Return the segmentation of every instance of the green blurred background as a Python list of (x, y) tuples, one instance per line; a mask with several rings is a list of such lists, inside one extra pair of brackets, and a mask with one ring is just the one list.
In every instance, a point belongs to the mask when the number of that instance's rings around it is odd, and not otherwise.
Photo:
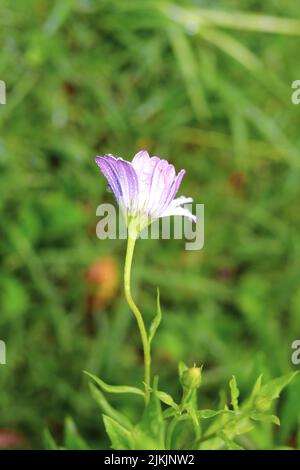
[[(108, 446), (98, 410), (90, 395), (82, 369), (87, 369), (111, 383), (140, 384), (143, 368), (141, 345), (134, 319), (123, 299), (121, 280), (125, 246), (123, 240), (101, 241), (95, 237), (97, 205), (114, 200), (93, 160), (95, 155), (110, 152), (130, 160), (135, 152), (144, 148), (173, 162), (177, 169), (187, 169), (181, 192), (205, 204), (205, 245), (202, 251), (184, 251), (184, 240), (138, 241), (133, 272), (136, 299), (148, 323), (154, 314), (156, 286), (160, 286), (163, 321), (154, 343), (153, 370), (160, 375), (161, 387), (178, 397), (177, 362), (204, 364), (205, 373), (201, 396), (203, 407), (214, 408), (231, 375), (235, 374), (245, 395), (261, 371), (268, 379), (297, 368), (291, 364), (291, 342), (300, 337), (299, 130), (300, 107), (291, 104), (291, 83), (300, 77), (300, 9), (294, 1), (282, 0), (175, 1), (133, 0), (15, 0), (0, 0), (0, 77), (7, 85), (7, 103), (0, 106), (0, 207), (1, 227), (0, 250), (0, 338), (7, 343), (7, 365), (0, 365), (0, 442), (8, 436), (17, 447), (42, 448), (42, 430), (47, 426), (59, 441), (65, 416), (71, 415), (86, 439), (96, 447)], [(278, 413), (283, 424), (276, 434), (269, 424), (258, 436), (258, 447), (267, 448), (282, 444), (294, 445), (300, 416), (300, 379), (294, 381), (280, 401)], [(139, 404), (118, 398), (112, 402), (134, 418)]]

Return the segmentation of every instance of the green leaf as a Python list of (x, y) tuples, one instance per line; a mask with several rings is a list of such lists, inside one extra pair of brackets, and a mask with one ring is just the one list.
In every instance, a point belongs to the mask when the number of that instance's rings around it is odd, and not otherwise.
[(55, 1), (53, 6), (47, 19), (43, 26), (44, 31), (47, 35), (52, 36), (66, 20), (71, 13), (72, 9), (72, 1), (68, 0), (63, 1), (65, 2)]
[(238, 411), (239, 408), (238, 403), (239, 391), (236, 380), (235, 376), (232, 376), (232, 378), (229, 383), (231, 392), (231, 403), (233, 407), (234, 411)]
[(69, 450), (87, 450), (88, 446), (82, 438), (79, 433), (76, 426), (71, 417), (67, 417), (65, 421), (64, 438), (64, 447)]
[(279, 397), (282, 390), (288, 385), (298, 372), (297, 371), (291, 373), (275, 379), (262, 386), (261, 389), (255, 398), (254, 403), (255, 408), (263, 412), (268, 410), (271, 406), (272, 401)]
[(214, 410), (206, 409), (204, 410), (199, 410), (198, 413), (197, 412), (199, 418), (201, 418), (205, 419), (214, 417), (221, 414), (231, 414), (234, 412), (230, 410)]
[(229, 410), (227, 405), (225, 405), (224, 409), (220, 410), (220, 413), (217, 413), (216, 418), (217, 419), (212, 420), (205, 432), (205, 436), (214, 434), (218, 432), (223, 429), (225, 425), (229, 422), (232, 416), (237, 416), (236, 412), (232, 410)]
[(159, 326), (161, 322), (162, 316), (160, 304), (160, 293), (158, 288), (157, 290), (157, 309), (156, 314), (151, 324), (149, 332), (149, 343), (151, 344), (152, 341)]
[[(280, 17), (249, 12), (237, 11), (224, 11), (216, 9), (195, 8), (191, 7), (187, 8), (176, 7), (176, 15), (175, 19), (177, 23), (181, 24), (187, 28), (192, 29), (194, 33), (198, 31), (205, 25), (220, 27), (224, 28), (271, 33), (277, 33), (295, 35), (300, 35), (300, 23), (298, 19)], [(172, 6), (172, 10), (168, 4), (164, 7), (166, 10), (166, 14), (174, 20), (174, 6)]]
[(184, 371), (188, 369), (187, 365), (184, 362), (180, 361), (178, 365), (178, 372), (180, 380), (181, 380), (182, 376)]
[(266, 414), (257, 412), (253, 412), (250, 416), (253, 420), (259, 421), (267, 423), (273, 423), (277, 425), (278, 426), (280, 426), (280, 419), (275, 415)]
[(261, 395), (272, 400), (278, 398), (281, 392), (293, 379), (298, 373), (298, 371), (296, 371), (275, 379), (271, 381), (264, 385), (261, 389)]
[(201, 433), (201, 425), (199, 419), (198, 413), (197, 413), (196, 409), (192, 408), (188, 408), (188, 413), (191, 419), (194, 431), (196, 441), (197, 440), (199, 440)]
[(243, 450), (245, 449), (236, 443), (231, 439), (227, 437), (225, 433), (221, 432), (220, 432), (219, 436), (220, 434), (221, 439), (223, 439), (225, 443), (225, 448), (229, 450)]
[(133, 443), (134, 445), (134, 450), (163, 450), (164, 448), (160, 441), (156, 439), (149, 435), (149, 433), (143, 429), (142, 429), (140, 425), (137, 425), (132, 432)]
[(250, 410), (252, 409), (254, 405), (255, 399), (259, 393), (261, 389), (261, 384), (263, 375), (261, 374), (260, 374), (255, 383), (252, 390), (250, 395), (249, 398), (247, 398), (243, 404), (242, 409), (245, 410)]
[(140, 395), (144, 397), (144, 392), (140, 389), (135, 387), (123, 385), (117, 385), (117, 386), (106, 384), (104, 381), (93, 374), (86, 371), (82, 371), (89, 377), (106, 392), (109, 393), (123, 394), (124, 393)]
[(158, 380), (156, 377), (154, 380), (153, 391), (150, 395), (150, 400), (146, 406), (142, 420), (139, 424), (139, 429), (152, 439), (156, 444), (156, 448), (161, 450), (164, 449), (164, 436), (165, 430), (163, 417), (161, 407), (160, 401), (157, 394), (157, 386)]
[(163, 412), (163, 417), (167, 419), (168, 418), (174, 417), (176, 415), (176, 411), (172, 408), (170, 407), (166, 409)]
[(179, 405), (177, 404), (176, 403), (170, 395), (162, 391), (157, 391), (156, 394), (161, 402), (165, 403), (166, 404), (176, 410), (180, 409), (179, 408)]
[(255, 383), (251, 393), (251, 398), (256, 397), (258, 394), (261, 388), (261, 383), (263, 376), (264, 375), (260, 374)]
[(260, 374), (255, 383), (250, 396), (250, 403), (253, 403), (254, 398), (258, 395), (261, 389), (262, 383), (262, 379), (263, 375), (261, 374)]
[(103, 415), (103, 419), (106, 431), (110, 439), (112, 448), (115, 450), (134, 450), (132, 435), (126, 428), (112, 418), (106, 415)]
[(121, 413), (111, 406), (107, 400), (102, 392), (93, 383), (89, 383), (89, 387), (92, 395), (95, 400), (103, 412), (107, 415), (115, 420), (124, 427), (129, 430), (132, 429), (132, 425), (126, 416)]
[(198, 33), (206, 40), (210, 42), (228, 54), (233, 58), (239, 62), (246, 68), (252, 72), (257, 72), (262, 69), (263, 65), (259, 58), (239, 41), (232, 36), (227, 34), (222, 31), (217, 30), (210, 27), (208, 28), (201, 28)]
[(223, 448), (224, 450), (224, 441), (220, 436), (216, 436), (209, 439), (207, 439), (200, 443), (198, 447), (198, 450), (220, 450)]
[(48, 450), (57, 450), (58, 448), (49, 430), (47, 429), (45, 429), (43, 433), (43, 437), (44, 447)]
[(245, 434), (253, 430), (254, 427), (253, 424), (248, 417), (239, 416), (238, 414), (234, 414), (236, 415), (226, 423), (223, 428), (223, 431), (229, 439), (233, 439), (236, 436), (243, 434)]
[(209, 115), (209, 109), (203, 89), (201, 79), (199, 75), (199, 69), (197, 66), (197, 58), (193, 50), (191, 42), (185, 32), (180, 28), (175, 25), (173, 25), (168, 28), (170, 42), (185, 84), (187, 92), (191, 105), (196, 117), (201, 120), (204, 115)]

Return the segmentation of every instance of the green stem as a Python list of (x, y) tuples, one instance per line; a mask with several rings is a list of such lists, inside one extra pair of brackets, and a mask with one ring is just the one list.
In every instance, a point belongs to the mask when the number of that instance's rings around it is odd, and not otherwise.
[(166, 440), (166, 449), (168, 450), (172, 450), (172, 441), (173, 433), (177, 424), (180, 419), (180, 417), (175, 415), (169, 424), (167, 431)]
[(181, 403), (179, 409), (179, 414), (175, 415), (169, 424), (167, 432), (166, 441), (166, 449), (171, 451), (172, 447), (172, 439), (175, 428), (177, 426), (178, 422), (184, 418), (181, 414), (183, 412), (184, 406), (191, 396), (192, 391), (190, 390), (184, 389), (182, 398)]
[(126, 255), (124, 271), (124, 287), (126, 300), (136, 319), (139, 329), (143, 347), (144, 359), (144, 374), (145, 396), (146, 404), (149, 400), (150, 388), (150, 371), (151, 363), (150, 346), (147, 333), (142, 315), (140, 311), (136, 305), (132, 297), (131, 292), (130, 284), (131, 278), (131, 273), (132, 261), (136, 237), (128, 234), (128, 238)]

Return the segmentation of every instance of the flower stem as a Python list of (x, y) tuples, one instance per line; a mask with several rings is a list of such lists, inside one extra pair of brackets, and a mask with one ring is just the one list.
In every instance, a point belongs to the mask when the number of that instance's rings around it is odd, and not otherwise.
[(136, 319), (139, 329), (143, 347), (144, 359), (144, 374), (145, 396), (146, 404), (149, 400), (150, 388), (150, 371), (151, 363), (150, 346), (147, 333), (142, 315), (140, 311), (136, 305), (132, 297), (131, 292), (130, 284), (131, 278), (131, 273), (132, 261), (136, 237), (129, 234), (128, 238), (126, 256), (125, 260), (124, 275), (124, 288), (126, 300)]
[(180, 420), (181, 420), (185, 417), (182, 414), (184, 407), (186, 403), (190, 398), (191, 396), (192, 390), (188, 390), (184, 389), (182, 399), (179, 408), (179, 412), (178, 414), (174, 416), (169, 425), (167, 430), (166, 441), (166, 449), (168, 450), (172, 450), (172, 439), (175, 428)]

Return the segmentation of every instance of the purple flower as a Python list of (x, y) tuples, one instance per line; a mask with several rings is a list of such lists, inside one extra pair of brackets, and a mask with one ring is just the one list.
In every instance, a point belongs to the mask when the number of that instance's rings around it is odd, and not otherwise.
[(197, 218), (192, 213), (183, 207), (183, 204), (192, 202), (192, 198), (183, 196), (175, 198), (186, 170), (182, 170), (176, 175), (174, 166), (167, 161), (156, 156), (150, 157), (147, 151), (143, 150), (136, 154), (131, 162), (126, 161), (121, 158), (117, 158), (112, 155), (108, 154), (101, 157), (97, 156), (95, 161), (108, 181), (109, 186), (113, 192), (120, 207), (123, 211), (128, 222), (132, 220), (138, 221), (139, 227), (141, 229), (161, 217), (176, 215), (186, 216), (191, 220), (195, 222)]

